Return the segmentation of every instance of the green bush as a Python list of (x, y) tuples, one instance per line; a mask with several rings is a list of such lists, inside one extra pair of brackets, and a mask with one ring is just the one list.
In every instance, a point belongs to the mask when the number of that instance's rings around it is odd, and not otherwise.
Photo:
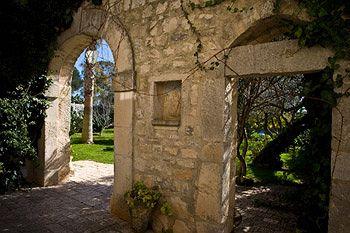
[(10, 0), (3, 1), (0, 10), (0, 20), (2, 24), (2, 30), (7, 32), (3, 37), (3, 45), (0, 51), (0, 76), (2, 83), (0, 89), (0, 191), (3, 192), (9, 189), (18, 188), (22, 181), (21, 169), (26, 159), (34, 159), (36, 155), (36, 147), (47, 107), (47, 103), (43, 94), (47, 87), (46, 74), (57, 44), (57, 37), (71, 25), (74, 12), (84, 0), (28, 0), (22, 1)]
[(249, 137), (249, 144), (248, 151), (249, 149), (252, 153), (252, 156), (255, 157), (267, 144), (269, 142), (272, 140), (271, 136), (270, 136), (266, 134), (261, 134), (257, 132), (253, 132)]
[(2, 122), (0, 128), (0, 161), (2, 169), (0, 175), (0, 192), (2, 193), (9, 189), (14, 189), (19, 187), (21, 180), (22, 182), (21, 168), (24, 164), (26, 158), (31, 159), (35, 158), (35, 151), (31, 143), (28, 130), (24, 111), (25, 101), (5, 98), (0, 98), (0, 121)]
[(36, 158), (36, 147), (37, 141), (40, 135), (40, 131), (45, 115), (45, 110), (48, 104), (42, 92), (37, 90), (45, 90), (49, 84), (44, 76), (30, 82), (27, 88), (20, 86), (15, 90), (17, 92), (9, 93), (7, 98), (0, 98), (0, 184), (0, 192), (5, 192), (6, 190), (19, 188), (23, 180), (21, 169), (24, 166), (25, 160), (32, 160)]

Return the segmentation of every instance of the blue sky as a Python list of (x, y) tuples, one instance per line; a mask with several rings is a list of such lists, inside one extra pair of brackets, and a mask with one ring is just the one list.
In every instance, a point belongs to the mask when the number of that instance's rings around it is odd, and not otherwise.
[[(97, 49), (98, 53), (98, 56), (97, 61), (107, 61), (114, 62), (114, 58), (113, 57), (112, 52), (109, 46), (105, 40), (102, 40), (102, 41), (101, 45), (100, 43)], [(83, 68), (82, 64), (84, 63), (85, 57), (85, 49), (80, 55), (77, 60), (74, 66), (78, 69), (80, 73), (82, 72)]]

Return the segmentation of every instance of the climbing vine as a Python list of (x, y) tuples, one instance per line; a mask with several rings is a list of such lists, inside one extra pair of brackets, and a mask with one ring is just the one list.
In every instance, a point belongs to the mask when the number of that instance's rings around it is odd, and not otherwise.
[[(308, 207), (304, 210), (299, 218), (299, 227), (305, 232), (327, 232), (330, 195), (333, 195), (330, 189), (331, 183), (331, 179), (336, 165), (336, 161), (331, 168), (330, 156), (332, 132), (332, 119), (331, 108), (337, 108), (340, 97), (349, 96), (349, 90), (342, 93), (336, 92), (336, 88), (341, 88), (343, 84), (343, 80), (348, 74), (345, 75), (337, 74), (334, 80), (334, 75), (341, 66), (337, 63), (342, 59), (347, 59), (350, 51), (350, 41), (349, 24), (344, 17), (346, 13), (350, 8), (349, 1), (337, 0), (326, 0), (322, 1), (312, 0), (301, 0), (300, 5), (307, 10), (307, 12), (311, 18), (309, 22), (291, 25), (291, 32), (298, 40), (300, 47), (306, 46), (309, 47), (317, 45), (330, 48), (334, 51), (334, 56), (328, 59), (329, 64), (323, 71), (321, 80), (306, 80), (307, 87), (305, 95), (318, 90), (318, 106), (325, 106), (321, 110), (310, 112), (314, 115), (315, 125), (310, 131), (310, 141), (305, 143), (301, 152), (301, 158), (304, 162), (305, 173), (307, 184), (302, 196), (301, 203)], [(281, 2), (277, 0), (275, 8), (278, 13)], [(336, 150), (335, 162), (340, 152)], [(341, 142), (341, 136), (338, 140), (338, 149)], [(343, 116), (339, 110), (342, 120), (341, 124), (343, 124)]]

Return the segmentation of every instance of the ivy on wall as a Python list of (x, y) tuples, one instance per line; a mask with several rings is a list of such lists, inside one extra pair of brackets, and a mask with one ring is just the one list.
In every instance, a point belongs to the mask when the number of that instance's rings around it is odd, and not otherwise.
[[(345, 96), (349, 96), (349, 92), (341, 93), (336, 93), (336, 88), (340, 88), (343, 84), (343, 80), (347, 74), (345, 76), (338, 74), (334, 80), (334, 74), (340, 67), (338, 61), (342, 59), (349, 59), (350, 51), (350, 24), (346, 17), (350, 9), (350, 2), (345, 0), (301, 0), (300, 5), (306, 9), (311, 19), (310, 21), (302, 24), (295, 24), (291, 25), (291, 32), (298, 40), (300, 46), (305, 46), (309, 47), (319, 45), (330, 48), (334, 51), (334, 56), (329, 58), (329, 64), (323, 71), (321, 80), (309, 80), (308, 83), (307, 93), (318, 89), (319, 97), (319, 106), (324, 106), (325, 110), (313, 112), (316, 125), (310, 132), (310, 141), (304, 145), (300, 156), (304, 163), (306, 175), (307, 186), (304, 191), (302, 196), (301, 201), (306, 207), (298, 221), (301, 232), (328, 232), (328, 223), (329, 203), (331, 192), (331, 176), (333, 173), (335, 164), (331, 167), (330, 155), (331, 151), (332, 129), (332, 120), (331, 107), (337, 108), (339, 98)], [(276, 7), (278, 8), (281, 1), (276, 1)]]

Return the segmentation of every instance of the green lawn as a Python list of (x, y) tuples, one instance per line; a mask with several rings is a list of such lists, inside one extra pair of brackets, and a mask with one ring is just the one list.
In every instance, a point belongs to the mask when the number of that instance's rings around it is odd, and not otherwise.
[(113, 164), (114, 162), (114, 154), (113, 129), (105, 129), (101, 135), (94, 135), (94, 144), (81, 144), (81, 133), (77, 133), (71, 136), (71, 147), (72, 151), (73, 161), (84, 160), (89, 160), (102, 163)]

